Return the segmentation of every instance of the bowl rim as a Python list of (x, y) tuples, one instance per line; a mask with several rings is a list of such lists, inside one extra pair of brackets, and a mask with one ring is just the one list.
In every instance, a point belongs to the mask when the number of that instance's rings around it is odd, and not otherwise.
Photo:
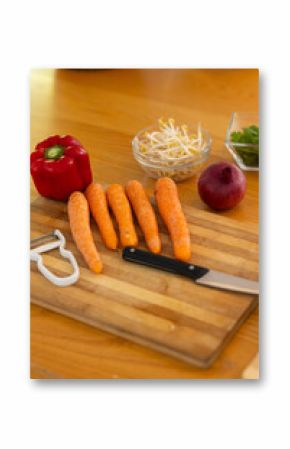
[(247, 147), (254, 148), (258, 148), (259, 150), (259, 144), (245, 143), (239, 143), (234, 142), (231, 140), (231, 136), (233, 124), (235, 119), (241, 117), (243, 118), (248, 117), (259, 117), (259, 113), (251, 112), (242, 112), (234, 111), (236, 112), (232, 112), (230, 120), (227, 128), (226, 135), (225, 143), (234, 147), (243, 148)]
[(225, 143), (234, 147), (238, 147), (242, 148), (244, 147), (259, 148), (259, 144), (252, 144), (248, 143), (250, 144), (244, 143), (236, 143), (231, 140), (226, 139), (225, 142)]
[[(163, 164), (163, 165), (152, 164), (145, 161), (135, 156), (136, 161), (142, 165), (143, 165), (149, 168), (164, 170), (173, 171), (180, 170), (192, 167), (192, 168), (196, 166), (200, 165), (206, 162), (207, 158), (195, 160), (188, 161), (187, 163), (180, 165), (176, 165), (172, 166)], [(209, 152), (205, 155), (208, 157)]]

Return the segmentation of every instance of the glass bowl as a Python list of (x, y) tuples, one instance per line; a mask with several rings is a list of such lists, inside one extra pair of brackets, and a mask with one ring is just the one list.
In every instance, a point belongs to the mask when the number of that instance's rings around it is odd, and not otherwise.
[[(142, 130), (136, 135), (132, 141), (133, 156), (146, 173), (151, 177), (156, 179), (162, 177), (169, 177), (177, 182), (182, 181), (191, 177), (198, 173), (204, 165), (210, 154), (212, 141), (209, 132), (201, 128), (200, 129), (203, 138), (204, 144), (203, 148), (199, 155), (185, 156), (178, 158), (167, 158), (165, 157), (161, 160), (160, 158), (156, 159), (141, 152), (140, 149), (140, 145), (142, 142), (142, 138), (146, 132), (151, 132), (158, 129), (158, 123)], [(189, 127), (188, 128), (189, 133), (197, 133), (198, 125)]]
[(253, 144), (241, 143), (233, 142), (231, 136), (232, 132), (237, 131), (242, 131), (243, 129), (253, 125), (259, 126), (259, 118), (258, 114), (250, 113), (244, 113), (234, 112), (231, 117), (229, 125), (226, 133), (226, 137), (225, 144), (228, 150), (231, 154), (239, 167), (245, 171), (259, 171), (259, 144)]

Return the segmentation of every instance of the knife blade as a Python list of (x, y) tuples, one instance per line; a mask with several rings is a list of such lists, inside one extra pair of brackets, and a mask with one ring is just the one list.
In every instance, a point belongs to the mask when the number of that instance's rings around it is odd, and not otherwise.
[(210, 287), (250, 294), (259, 294), (259, 283), (255, 281), (250, 280), (240, 277), (202, 267), (171, 258), (132, 247), (124, 247), (122, 254), (123, 259), (127, 261), (170, 272), (187, 277), (191, 279), (198, 284)]

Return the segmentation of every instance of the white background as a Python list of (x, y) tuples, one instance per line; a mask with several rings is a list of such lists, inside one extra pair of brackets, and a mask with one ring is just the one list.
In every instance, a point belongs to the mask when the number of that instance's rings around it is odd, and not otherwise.
[[(204, 448), (289, 447), (289, 331), (290, 327), (289, 200), (290, 165), (289, 122), (289, 14), (286, 10), (287, 1), (182, 1), (102, 1), (32, 1), (18, 2), (10, 0), (0, 7), (1, 70), (0, 95), (1, 162), (0, 167), (1, 196), (0, 221), (1, 298), (0, 317), (1, 367), (0, 398), (1, 418), (0, 447), (5, 448), (127, 448), (173, 448), (191, 447)], [(260, 382), (224, 381), (148, 382), (128, 381), (58, 381), (42, 382), (29, 380), (29, 263), (28, 258), (29, 236), (29, 70), (33, 67), (66, 67), (70, 66), (158, 67), (163, 66), (188, 67), (260, 67), (261, 73), (262, 151), (261, 200), (261, 276), (263, 285), (261, 299), (261, 330), (262, 378)]]

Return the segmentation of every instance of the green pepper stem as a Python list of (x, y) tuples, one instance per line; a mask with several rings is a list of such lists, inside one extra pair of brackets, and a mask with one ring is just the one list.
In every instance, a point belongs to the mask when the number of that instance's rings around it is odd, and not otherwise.
[(62, 146), (58, 145), (55, 145), (46, 149), (45, 148), (44, 156), (46, 159), (55, 160), (59, 159), (64, 153), (64, 149)]

